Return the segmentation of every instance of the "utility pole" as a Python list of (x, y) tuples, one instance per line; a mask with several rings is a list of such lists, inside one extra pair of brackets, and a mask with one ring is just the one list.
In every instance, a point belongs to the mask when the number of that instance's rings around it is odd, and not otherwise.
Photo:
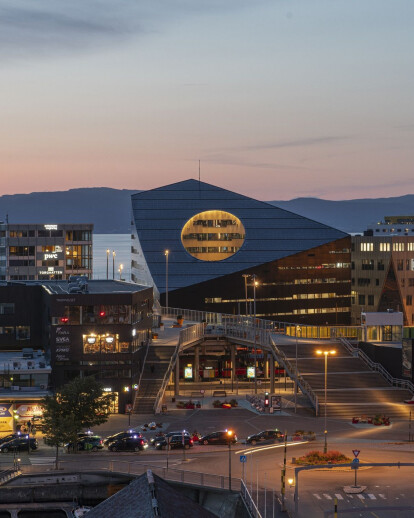
[(281, 476), (281, 511), (284, 512), (286, 511), (285, 500), (285, 488), (286, 468), (287, 446), (287, 430), (285, 430), (285, 435), (284, 440), (285, 438), (284, 447), (284, 458), (282, 471)]

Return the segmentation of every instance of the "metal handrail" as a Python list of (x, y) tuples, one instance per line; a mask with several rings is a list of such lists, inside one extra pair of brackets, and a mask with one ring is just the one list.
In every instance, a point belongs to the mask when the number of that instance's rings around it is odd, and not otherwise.
[(241, 486), (240, 495), (251, 518), (262, 518), (262, 516), (258, 508), (255, 503), (253, 498), (243, 480), (241, 480)]
[(174, 368), (177, 358), (184, 346), (204, 337), (204, 324), (195, 324), (180, 331), (177, 344), (166, 371), (164, 377), (162, 384), (157, 394), (154, 406), (154, 413), (157, 414), (161, 412), (162, 402), (164, 394), (169, 382), (173, 368)]
[(381, 374), (392, 386), (403, 388), (409, 391), (414, 394), (414, 384), (409, 380), (404, 380), (399, 378), (395, 378), (384, 368), (382, 364), (375, 362), (367, 356), (367, 354), (360, 349), (355, 347), (347, 340), (341, 336), (340, 341), (348, 350), (354, 357), (358, 357), (360, 359), (372, 370)]
[(150, 340), (146, 340), (146, 349), (144, 359), (142, 363), (141, 370), (138, 382), (138, 387), (136, 391), (135, 390), (135, 395), (133, 405), (133, 410), (135, 410), (135, 406), (138, 396), (142, 378), (144, 373), (145, 365), (149, 349)]

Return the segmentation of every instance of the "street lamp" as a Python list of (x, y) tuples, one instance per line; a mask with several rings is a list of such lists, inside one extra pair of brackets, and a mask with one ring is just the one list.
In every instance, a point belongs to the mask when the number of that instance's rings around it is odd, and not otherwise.
[(110, 251), (108, 248), (106, 251), (106, 278), (108, 281), (109, 277), (109, 257)]
[(325, 359), (325, 380), (324, 397), (325, 401), (324, 424), (324, 453), (327, 453), (327, 360), (329, 355), (334, 355), (336, 354), (336, 350), (318, 350), (317, 349), (316, 354), (321, 355), (319, 356), (324, 355)]
[(254, 306), (254, 321), (253, 325), (254, 337), (254, 362), (255, 368), (254, 389), (256, 395), (257, 393), (257, 356), (256, 323), (256, 288), (259, 284), (257, 280), (256, 279), (256, 274), (252, 274), (253, 284)]
[(248, 274), (242, 274), (243, 279), (244, 277), (245, 293), (245, 311), (246, 317), (248, 314), (248, 300), (247, 283), (247, 279), (251, 276)]
[(113, 249), (112, 253), (113, 259), (113, 281), (115, 278), (115, 259), (116, 253)]
[(166, 292), (165, 305), (167, 309), (168, 307), (168, 263), (169, 255), (169, 251), (167, 248), (164, 253), (166, 260)]
[(120, 264), (119, 267), (118, 272), (119, 270), (119, 280), (121, 280), (123, 268), (123, 264)]
[(295, 414), (297, 411), (297, 391), (298, 387), (297, 383), (298, 373), (298, 333), (301, 329), (299, 325), (298, 324), (295, 328), (296, 347), (295, 348), (295, 358), (296, 364), (295, 362), (296, 371), (296, 375), (295, 380), (294, 389), (295, 395), (294, 393), (295, 409)]
[(231, 491), (231, 444), (233, 436), (233, 431), (231, 430), (227, 430), (228, 447), (229, 457), (229, 491)]

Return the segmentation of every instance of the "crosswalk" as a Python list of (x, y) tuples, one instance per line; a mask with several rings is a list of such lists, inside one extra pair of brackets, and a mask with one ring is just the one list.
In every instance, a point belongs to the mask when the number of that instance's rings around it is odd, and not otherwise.
[[(313, 497), (317, 500), (322, 501), (331, 501), (335, 498), (339, 501), (347, 500), (350, 501), (362, 501), (387, 500), (388, 497), (382, 493), (361, 493), (357, 494), (335, 493), (331, 494), (327, 493), (312, 493)], [(403, 494), (395, 494), (391, 497), (394, 499), (404, 498), (406, 496)]]
[(54, 464), (55, 462), (55, 457), (47, 456), (43, 456), (41, 457), (29, 457), (30, 464), (35, 465), (47, 465)]

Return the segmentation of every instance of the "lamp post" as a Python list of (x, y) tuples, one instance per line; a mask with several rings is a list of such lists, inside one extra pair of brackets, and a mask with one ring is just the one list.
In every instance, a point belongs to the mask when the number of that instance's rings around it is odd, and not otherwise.
[(328, 355), (334, 355), (336, 354), (336, 350), (318, 350), (317, 349), (316, 354), (320, 355), (324, 355), (325, 359), (325, 373), (324, 396), (325, 404), (324, 419), (324, 453), (327, 453), (327, 397), (327, 363)]
[(298, 333), (300, 329), (300, 325), (297, 325), (295, 329), (296, 346), (295, 349), (295, 359), (296, 363), (295, 364), (296, 370), (296, 374), (294, 386), (294, 393), (295, 411), (296, 414), (297, 410), (297, 387), (298, 367)]
[(123, 264), (120, 264), (118, 271), (119, 271), (119, 280), (122, 280), (122, 274), (123, 268)]
[(251, 276), (248, 274), (242, 274), (243, 279), (244, 277), (245, 295), (245, 311), (246, 317), (248, 314), (248, 300), (247, 283), (247, 279)]
[(115, 278), (115, 259), (116, 253), (113, 249), (112, 253), (113, 259), (113, 265), (112, 263), (113, 269), (113, 281)]
[(231, 491), (231, 443), (233, 435), (233, 431), (232, 430), (228, 430), (227, 432), (228, 444), (229, 462), (229, 491)]
[(164, 253), (166, 260), (166, 292), (165, 305), (167, 309), (168, 307), (168, 263), (169, 255), (169, 251), (167, 248)]
[(252, 274), (253, 284), (254, 306), (254, 321), (253, 325), (254, 339), (254, 364), (255, 370), (254, 387), (254, 391), (256, 395), (257, 393), (257, 351), (256, 330), (256, 287), (258, 286), (258, 282), (256, 279), (256, 274)]
[(106, 278), (108, 281), (109, 277), (109, 257), (110, 251), (108, 248), (106, 251)]

